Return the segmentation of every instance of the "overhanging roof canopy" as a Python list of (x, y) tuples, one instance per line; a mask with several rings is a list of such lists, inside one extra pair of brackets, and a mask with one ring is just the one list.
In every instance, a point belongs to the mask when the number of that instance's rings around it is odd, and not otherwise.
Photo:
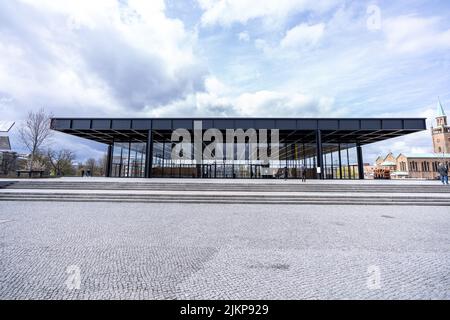
[(6, 121), (0, 120), (0, 132), (9, 132), (12, 127), (14, 126), (15, 122), (11, 121)]
[(193, 130), (193, 121), (202, 121), (203, 129), (215, 128), (225, 131), (225, 129), (280, 129), (280, 142), (314, 142), (317, 129), (321, 130), (322, 143), (358, 143), (362, 145), (400, 136), (411, 133), (426, 130), (425, 118), (321, 118), (191, 118), (156, 118), (152, 119), (110, 118), (97, 118), (93, 119), (83, 118), (53, 118), (51, 122), (51, 129), (103, 143), (110, 144), (114, 141), (124, 141), (133, 140), (146, 142), (149, 130), (153, 131), (155, 140), (170, 140), (172, 131), (179, 128)]

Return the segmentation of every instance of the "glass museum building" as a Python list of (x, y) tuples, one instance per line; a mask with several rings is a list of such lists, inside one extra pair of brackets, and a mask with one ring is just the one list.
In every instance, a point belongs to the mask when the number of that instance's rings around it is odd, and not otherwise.
[[(101, 118), (52, 118), (51, 128), (57, 131), (102, 143), (107, 145), (107, 162), (106, 175), (110, 177), (169, 178), (244, 178), (248, 179), (277, 178), (300, 178), (301, 172), (305, 172), (308, 179), (364, 179), (362, 147), (369, 144), (424, 130), (426, 130), (425, 118), (235, 118), (155, 118), (151, 119)], [(259, 157), (263, 153), (267, 153), (268, 157)]]

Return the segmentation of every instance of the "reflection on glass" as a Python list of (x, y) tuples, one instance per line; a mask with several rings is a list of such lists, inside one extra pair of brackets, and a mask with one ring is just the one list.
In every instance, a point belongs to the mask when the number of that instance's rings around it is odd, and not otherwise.
[[(217, 159), (197, 161), (192, 159), (180, 159), (172, 160), (172, 142), (154, 141), (152, 159), (152, 177), (192, 178), (247, 178), (251, 179), (268, 178), (286, 178), (301, 179), (301, 167), (305, 167), (307, 179), (318, 179), (317, 167), (317, 146), (315, 142), (280, 143), (279, 159), (267, 161), (255, 160), (250, 154), (251, 147), (247, 142), (241, 149), (244, 156), (237, 160), (239, 156), (235, 154), (234, 160), (226, 160), (226, 150), (230, 150), (225, 145), (223, 159)], [(323, 166), (322, 171), (324, 179), (358, 179), (356, 144), (322, 143), (323, 153)], [(138, 141), (114, 142), (112, 158), (111, 177), (144, 177), (145, 173), (146, 153), (146, 143)], [(193, 144), (183, 144), (183, 149), (190, 148), (193, 156)], [(237, 151), (237, 146), (233, 145), (234, 150)]]
[(146, 143), (138, 142), (116, 142), (113, 146), (113, 153), (111, 173), (111, 177), (144, 177), (145, 168), (146, 148)]

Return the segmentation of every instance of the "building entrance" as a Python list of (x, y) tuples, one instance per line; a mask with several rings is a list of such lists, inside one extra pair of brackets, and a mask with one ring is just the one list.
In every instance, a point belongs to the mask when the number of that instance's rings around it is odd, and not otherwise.
[(203, 164), (202, 167), (202, 178), (215, 178), (216, 176), (216, 166), (213, 164)]
[(253, 164), (249, 165), (235, 164), (205, 164), (201, 165), (201, 178), (242, 178), (259, 179), (263, 177), (262, 165)]

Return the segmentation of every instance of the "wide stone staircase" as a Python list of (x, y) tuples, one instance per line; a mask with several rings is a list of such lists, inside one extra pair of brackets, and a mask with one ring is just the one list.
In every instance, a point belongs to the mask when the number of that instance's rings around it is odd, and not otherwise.
[(122, 180), (118, 181), (105, 179), (100, 181), (80, 180), (75, 181), (60, 179), (51, 179), (47, 180), (32, 180), (0, 181), (0, 201), (42, 201), (107, 202), (173, 203), (245, 204), (290, 204), (294, 205), (309, 204), (344, 205), (400, 205), (435, 206), (450, 206), (450, 187), (426, 184), (390, 183), (381, 184), (368, 181), (364, 183), (350, 182), (341, 183), (337, 182), (329, 183), (310, 181), (306, 183), (291, 180), (285, 181), (261, 181), (257, 182), (192, 180), (186, 182), (182, 180), (160, 181), (156, 179), (146, 181)]

